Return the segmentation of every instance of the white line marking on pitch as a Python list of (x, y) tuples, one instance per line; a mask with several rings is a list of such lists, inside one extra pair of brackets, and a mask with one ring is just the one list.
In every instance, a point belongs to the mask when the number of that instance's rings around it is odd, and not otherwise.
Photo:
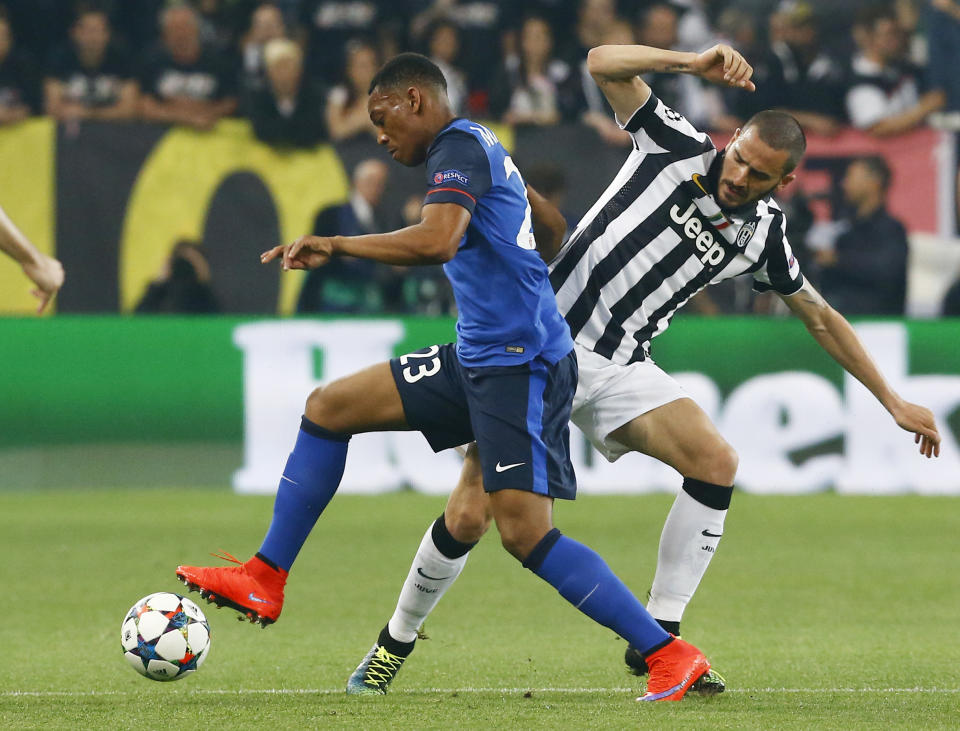
[[(587, 693), (597, 694), (614, 693), (637, 693), (636, 687), (610, 688), (565, 688), (555, 687), (541, 688), (523, 687), (505, 688), (483, 687), (439, 688), (393, 690), (390, 695), (409, 695), (471, 693)], [(726, 693), (743, 694), (759, 693), (818, 694), (828, 693), (839, 694), (868, 693), (930, 694), (960, 694), (960, 688), (785, 688), (756, 688), (728, 689)], [(201, 689), (179, 690), (170, 689), (171, 693), (189, 695), (335, 695), (345, 694), (343, 689)], [(130, 691), (39, 691), (18, 690), (0, 692), (0, 697), (38, 697), (131, 696), (142, 697), (141, 693)]]

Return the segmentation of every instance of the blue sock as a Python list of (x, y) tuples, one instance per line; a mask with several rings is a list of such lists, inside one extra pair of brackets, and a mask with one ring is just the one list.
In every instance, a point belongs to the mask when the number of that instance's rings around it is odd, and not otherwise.
[(584, 545), (563, 535), (558, 529), (554, 528), (536, 546), (523, 564), (554, 587), (566, 600), (595, 621), (613, 630), (641, 652), (648, 653), (665, 644), (671, 638), (647, 611), (642, 604), (610, 569), (600, 555)]
[(259, 553), (284, 570), (289, 570), (316, 522), (338, 488), (344, 469), (349, 437), (323, 429), (303, 417), (296, 444), (289, 457), (278, 487), (272, 521)]

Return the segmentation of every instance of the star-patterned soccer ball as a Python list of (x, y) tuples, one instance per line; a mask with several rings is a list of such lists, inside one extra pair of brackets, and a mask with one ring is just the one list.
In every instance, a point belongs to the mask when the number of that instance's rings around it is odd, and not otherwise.
[(195, 671), (205, 660), (210, 648), (210, 628), (205, 616), (196, 604), (188, 598), (169, 592), (160, 592), (149, 595), (138, 601), (125, 616), (121, 628), (121, 643), (125, 658), (138, 673), (153, 680), (164, 681), (177, 680)]

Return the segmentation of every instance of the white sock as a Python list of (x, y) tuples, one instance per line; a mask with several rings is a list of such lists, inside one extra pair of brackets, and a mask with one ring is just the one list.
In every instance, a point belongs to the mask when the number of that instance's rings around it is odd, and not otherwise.
[(727, 511), (710, 508), (694, 499), (685, 491), (681, 489), (666, 519), (660, 540), (657, 567), (647, 608), (654, 619), (679, 622), (687, 605), (695, 592), (713, 556), (723, 532), (724, 521)]
[(423, 538), (402, 589), (395, 612), (389, 621), (388, 627), (391, 637), (400, 642), (411, 642), (416, 639), (418, 630), (449, 587), (453, 584), (465, 565), (469, 552), (458, 558), (450, 558), (442, 554), (437, 548), (432, 537), (432, 523)]

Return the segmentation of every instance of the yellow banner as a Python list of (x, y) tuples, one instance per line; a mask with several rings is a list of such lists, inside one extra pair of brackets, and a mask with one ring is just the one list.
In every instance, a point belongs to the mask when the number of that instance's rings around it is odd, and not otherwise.
[[(347, 199), (348, 181), (341, 162), (331, 146), (323, 146), (307, 151), (279, 151), (255, 140), (246, 121), (224, 120), (210, 133), (183, 128), (172, 128), (160, 141), (145, 162), (132, 191), (123, 228), (120, 257), (120, 298), (122, 311), (130, 312), (178, 239), (201, 240), (207, 212), (212, 198), (220, 184), (230, 175), (246, 171), (258, 175), (274, 197), (283, 244), (311, 230), (316, 210)], [(278, 309), (281, 314), (292, 314), (302, 281), (302, 272), (283, 272), (277, 267), (277, 276), (282, 276)]]
[[(55, 256), (54, 166), (55, 128), (50, 119), (32, 119), (0, 130), (0, 204), (17, 226), (41, 252)], [(6, 256), (0, 256), (0, 312), (8, 314), (33, 314), (38, 302), (30, 293), (33, 287), (32, 282), (24, 276), (19, 265)], [(45, 312), (55, 312), (56, 303), (55, 299)]]

